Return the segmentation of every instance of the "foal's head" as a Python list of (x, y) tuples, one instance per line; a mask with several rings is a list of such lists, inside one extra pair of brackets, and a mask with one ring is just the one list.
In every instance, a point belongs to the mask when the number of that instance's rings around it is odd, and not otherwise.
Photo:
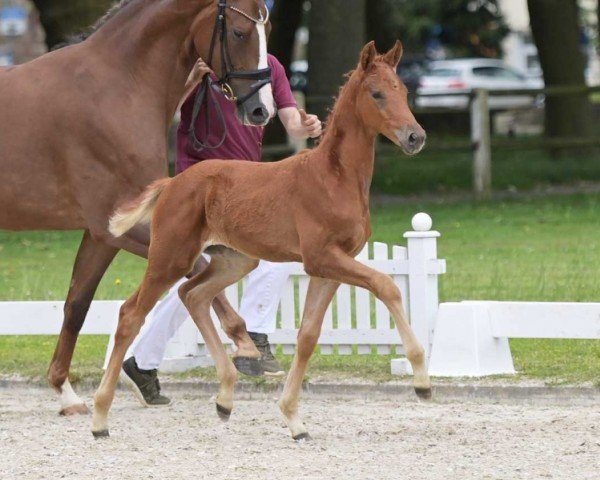
[(217, 76), (221, 77), (226, 73), (233, 74), (225, 78), (226, 85), (224, 91), (227, 96), (236, 101), (238, 118), (245, 124), (265, 125), (275, 113), (275, 106), (271, 84), (262, 82), (263, 79), (251, 74), (267, 68), (267, 41), (271, 28), (268, 11), (263, 0), (222, 0), (213, 2), (215, 7), (203, 9), (192, 28), (193, 41), (199, 55), (206, 61), (211, 57), (210, 47), (214, 29), (218, 27), (216, 20), (220, 4), (226, 4), (224, 11), (224, 32), (217, 30), (212, 54), (211, 65)]
[(373, 42), (368, 43), (363, 49), (357, 70), (353, 74), (359, 76), (360, 85), (356, 100), (358, 114), (362, 119), (366, 126), (384, 135), (401, 148), (405, 154), (413, 155), (419, 152), (425, 144), (426, 134), (423, 128), (418, 124), (409, 107), (407, 97), (407, 89), (396, 73), (396, 69), (401, 58), (403, 50), (401, 42), (397, 41), (393, 48), (383, 55), (379, 55)]

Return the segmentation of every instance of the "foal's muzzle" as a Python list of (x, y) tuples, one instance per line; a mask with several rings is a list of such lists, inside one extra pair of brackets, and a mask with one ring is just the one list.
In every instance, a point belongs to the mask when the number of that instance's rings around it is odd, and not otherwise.
[(397, 142), (405, 154), (410, 155), (414, 155), (420, 152), (425, 145), (426, 137), (426, 133), (423, 128), (418, 125), (408, 127), (404, 127), (395, 131), (395, 134), (399, 142)]

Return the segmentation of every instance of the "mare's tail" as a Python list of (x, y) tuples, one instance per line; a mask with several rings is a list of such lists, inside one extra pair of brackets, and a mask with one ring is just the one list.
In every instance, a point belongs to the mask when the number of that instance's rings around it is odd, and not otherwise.
[(122, 235), (139, 223), (148, 223), (151, 219), (154, 208), (159, 197), (162, 192), (171, 180), (170, 177), (152, 182), (140, 196), (128, 204), (118, 209), (111, 217), (109, 221), (109, 231), (113, 236), (118, 237)]

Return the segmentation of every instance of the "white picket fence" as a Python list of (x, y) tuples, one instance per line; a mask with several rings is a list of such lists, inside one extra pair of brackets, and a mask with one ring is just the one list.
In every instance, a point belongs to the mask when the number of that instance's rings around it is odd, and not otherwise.
[[(407, 241), (406, 247), (397, 245), (390, 247), (386, 244), (376, 242), (366, 246), (357, 257), (359, 261), (391, 276), (400, 289), (411, 324), (417, 336), (429, 355), (439, 306), (438, 291), (438, 276), (446, 272), (446, 261), (437, 258), (437, 238), (441, 235), (436, 231), (431, 231), (431, 219), (425, 214), (419, 214), (413, 217), (413, 230), (403, 234)], [(321, 354), (349, 355), (355, 346), (358, 354), (369, 354), (374, 350), (379, 354), (403, 354), (401, 339), (387, 309), (366, 290), (345, 285), (341, 285), (325, 315), (319, 346)], [(269, 337), (272, 347), (281, 346), (284, 353), (294, 353), (299, 325), (309, 281), (301, 263), (295, 263), (291, 269), (291, 274), (283, 290), (278, 315), (277, 329)], [(188, 319), (170, 341), (160, 368), (164, 371), (182, 371), (194, 367), (212, 365), (212, 360), (200, 334), (192, 321)], [(225, 294), (234, 308), (238, 309), (243, 290), (243, 283), (226, 288)], [(399, 374), (409, 372), (410, 368), (405, 361), (393, 362), (392, 369)], [(213, 312), (213, 320), (224, 344), (233, 345), (221, 328), (217, 318)]]
[[(438, 232), (429, 230), (432, 221), (421, 214), (413, 219), (413, 231), (405, 232), (406, 246), (392, 245), (375, 242), (369, 245), (357, 256), (358, 260), (384, 273), (390, 274), (401, 291), (410, 321), (417, 336), (429, 353), (439, 305), (438, 294), (438, 276), (446, 272), (446, 261), (437, 258), (437, 242)], [(359, 354), (370, 354), (373, 349), (379, 354), (402, 353), (402, 343), (387, 309), (366, 290), (342, 284), (326, 314), (319, 344), (321, 353), (346, 355), (351, 353), (355, 345)], [(62, 302), (0, 302), (0, 335), (58, 334), (62, 321)], [(283, 292), (276, 331), (268, 337), (273, 345), (281, 345), (284, 353), (293, 353), (309, 280), (301, 264), (295, 264)], [(161, 366), (163, 370), (180, 370), (194, 366), (205, 365), (210, 362), (201, 336), (190, 319), (181, 328), (168, 345), (165, 360)], [(121, 301), (94, 301), (81, 334), (113, 334)], [(233, 306), (237, 309), (244, 283), (227, 288), (226, 295)], [(232, 343), (218, 326), (224, 343)]]

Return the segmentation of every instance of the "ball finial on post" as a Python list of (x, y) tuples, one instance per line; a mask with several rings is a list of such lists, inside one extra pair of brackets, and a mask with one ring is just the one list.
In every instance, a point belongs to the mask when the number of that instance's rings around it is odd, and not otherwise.
[(421, 212), (414, 215), (411, 222), (413, 230), (418, 232), (422, 232), (429, 231), (432, 226), (432, 218), (427, 213)]

